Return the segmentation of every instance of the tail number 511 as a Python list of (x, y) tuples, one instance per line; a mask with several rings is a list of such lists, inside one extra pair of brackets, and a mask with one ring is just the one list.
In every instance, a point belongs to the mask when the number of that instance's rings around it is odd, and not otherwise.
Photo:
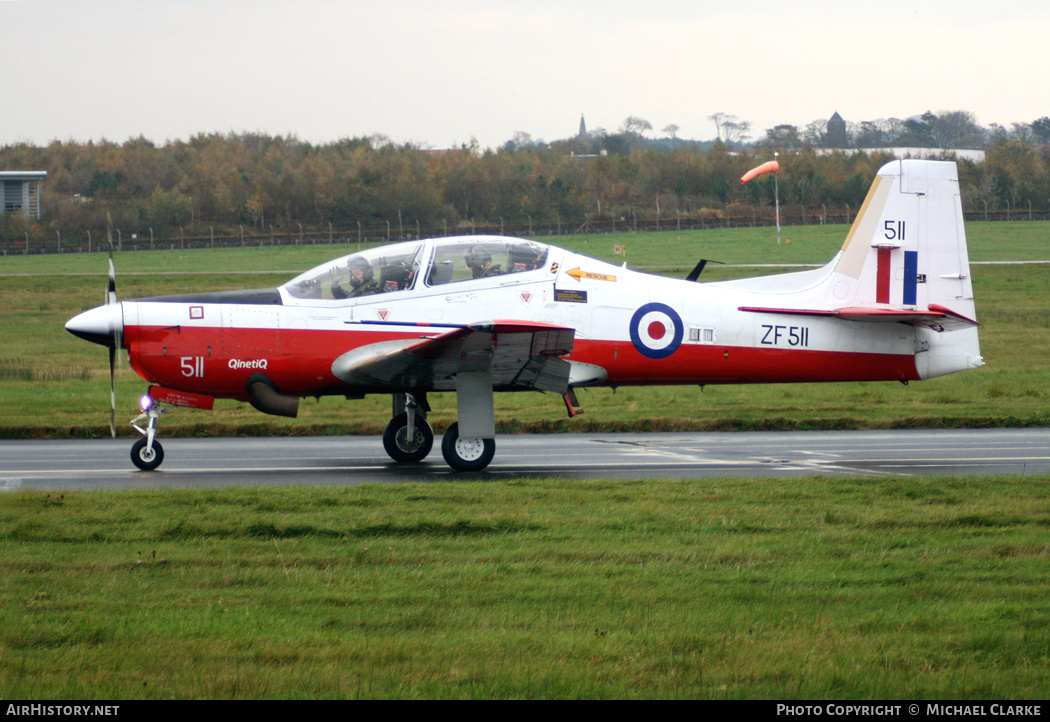
[(180, 357), (180, 366), (183, 376), (190, 378), (203, 378), (204, 374), (204, 357)]

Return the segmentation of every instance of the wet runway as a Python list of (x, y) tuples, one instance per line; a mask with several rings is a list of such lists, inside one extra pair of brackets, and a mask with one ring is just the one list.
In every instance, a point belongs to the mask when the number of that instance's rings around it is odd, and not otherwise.
[(505, 435), (497, 438), (496, 458), (486, 471), (474, 474), (453, 473), (441, 458), (439, 437), (429, 458), (418, 465), (395, 465), (385, 454), (379, 437), (163, 439), (166, 459), (156, 472), (137, 472), (128, 457), (132, 440), (0, 441), (0, 491), (19, 489), (64, 490), (190, 487), (305, 485), (340, 485), (370, 483), (440, 482), (461, 478), (499, 479), (513, 476), (581, 478), (692, 478), (827, 475), (1033, 474), (1050, 472), (1050, 429), (995, 429), (987, 430), (916, 430), (896, 431), (636, 433), (607, 434)]

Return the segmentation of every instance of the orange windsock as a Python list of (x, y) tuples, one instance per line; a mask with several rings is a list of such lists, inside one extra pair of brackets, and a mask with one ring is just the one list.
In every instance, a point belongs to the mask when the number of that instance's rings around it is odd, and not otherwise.
[(749, 171), (741, 177), (740, 182), (743, 184), (760, 175), (773, 172), (777, 172), (779, 169), (779, 165), (778, 161), (775, 160), (769, 161)]

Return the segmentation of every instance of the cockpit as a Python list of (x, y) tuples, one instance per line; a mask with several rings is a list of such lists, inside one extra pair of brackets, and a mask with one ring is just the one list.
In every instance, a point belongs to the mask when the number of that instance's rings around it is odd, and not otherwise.
[(418, 286), (431, 287), (543, 269), (547, 266), (549, 247), (521, 239), (498, 237), (455, 237), (404, 243), (369, 249), (337, 259), (302, 274), (282, 287), (294, 298), (332, 300), (356, 299), (379, 294), (397, 293)]
[(428, 287), (482, 278), (527, 272), (544, 268), (547, 262), (548, 246), (518, 239), (494, 238), (468, 238), (443, 239), (436, 241), (433, 255), (429, 265), (425, 281)]

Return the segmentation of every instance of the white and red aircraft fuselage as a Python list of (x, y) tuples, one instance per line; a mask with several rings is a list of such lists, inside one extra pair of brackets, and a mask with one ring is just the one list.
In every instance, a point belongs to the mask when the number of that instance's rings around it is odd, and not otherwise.
[[(821, 269), (726, 282), (700, 283), (648, 275), (529, 240), (486, 236), (428, 239), (375, 248), (331, 261), (275, 289), (186, 295), (109, 303), (76, 316), (66, 326), (75, 335), (127, 351), (133, 369), (149, 383), (152, 401), (209, 409), (214, 398), (245, 400), (264, 412), (294, 417), (300, 397), (388, 393), (394, 396), (394, 413), (383, 439), (389, 455), (399, 462), (419, 461), (430, 452), (434, 436), (425, 419), (427, 392), (456, 391), (459, 421), (446, 432), (442, 447), (447, 462), (458, 471), (483, 469), (495, 454), (493, 392), (536, 390), (562, 393), (572, 414), (575, 387), (595, 386), (852, 381), (913, 381), (982, 366), (955, 163), (903, 160), (883, 166), (840, 252)], [(132, 460), (142, 469), (156, 468), (164, 456), (155, 436), (161, 406), (143, 409), (150, 424), (132, 450)]]

